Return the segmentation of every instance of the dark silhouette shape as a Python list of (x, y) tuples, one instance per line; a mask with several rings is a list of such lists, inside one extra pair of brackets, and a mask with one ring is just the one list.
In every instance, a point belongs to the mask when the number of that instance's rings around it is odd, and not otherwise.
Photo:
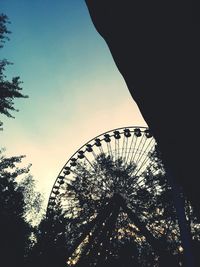
[(144, 117), (157, 141), (162, 154), (163, 161), (172, 174), (174, 179), (183, 187), (185, 192), (195, 206), (199, 217), (199, 206), (200, 202), (198, 180), (198, 158), (196, 155), (197, 147), (199, 147), (199, 137), (198, 130), (196, 126), (199, 120), (198, 115), (198, 97), (197, 92), (199, 88), (199, 63), (200, 59), (199, 42), (199, 24), (193, 24), (192, 17), (192, 3), (187, 5), (186, 2), (174, 1), (136, 1), (128, 0), (126, 1), (86, 0), (92, 20), (96, 28), (108, 45), (117, 66), (126, 81), (129, 90), (139, 107)]
[[(0, 249), (1, 266), (7, 267), (20, 266), (26, 266), (26, 261), (31, 245), (30, 235), (34, 231), (32, 226), (29, 223), (27, 219), (27, 215), (34, 217), (40, 207), (41, 201), (40, 194), (35, 192), (33, 188), (34, 186), (34, 180), (29, 176), (25, 176), (21, 182), (17, 181), (21, 175), (26, 175), (30, 168), (20, 168), (19, 165), (23, 157), (22, 156), (14, 157), (5, 157), (0, 150)], [(28, 187), (24, 186), (28, 183)]]
[[(172, 191), (159, 154), (156, 149), (147, 154), (152, 162), (146, 168), (142, 175), (134, 175), (140, 156), (136, 156), (135, 160), (128, 164), (126, 163), (128, 148), (122, 153), (125, 157), (114, 159), (107, 150), (105, 155), (100, 152), (105, 144), (105, 140), (101, 136), (94, 138), (94, 142), (88, 143), (74, 154), (62, 170), (55, 183), (50, 197), (47, 216), (58, 218), (57, 208), (63, 215), (62, 230), (57, 231), (56, 223), (49, 224), (50, 228), (46, 231), (47, 237), (46, 245), (43, 246), (45, 250), (49, 247), (48, 237), (55, 233), (53, 240), (55, 241), (57, 235), (65, 238), (62, 259), (68, 262), (68, 266), (74, 265), (78, 267), (88, 266), (124, 266), (132, 266), (157, 266), (164, 267), (170, 265), (175, 267), (184, 262), (183, 254), (180, 247), (181, 243), (178, 222), (172, 196)], [(145, 139), (144, 131), (130, 131), (127, 138), (127, 130), (113, 131), (115, 137), (110, 134), (110, 139), (119, 140), (121, 136), (121, 144), (125, 144), (130, 136), (141, 141)], [(184, 201), (188, 222), (191, 226), (193, 238), (198, 238), (198, 224), (189, 201), (181, 194)], [(56, 241), (51, 254), (52, 259), (47, 266), (56, 261)], [(96, 153), (92, 161), (92, 151)], [(107, 140), (108, 134), (102, 135)], [(140, 133), (140, 137), (135, 136)]]
[[(5, 71), (7, 66), (13, 64), (5, 59), (1, 59), (3, 60), (0, 60), (0, 114), (6, 115), (7, 117), (14, 118), (11, 113), (13, 111), (19, 111), (14, 108), (14, 99), (19, 98), (27, 98), (28, 96), (22, 94), (21, 92), (22, 88), (21, 86), (22, 82), (20, 81), (20, 77), (13, 77), (11, 81), (7, 80), (6, 78)], [(0, 14), (0, 48), (3, 48), (3, 46), (6, 40), (10, 40), (9, 39), (7, 35), (11, 33), (10, 32), (7, 28), (7, 24), (9, 23), (8, 17), (4, 14)], [(0, 127), (3, 124), (0, 120)]]
[(66, 245), (66, 230), (67, 220), (61, 211), (58, 206), (55, 213), (50, 212), (43, 218), (35, 232), (35, 236), (37, 241), (32, 250), (30, 250), (29, 256), (27, 262), (27, 267), (66, 267), (66, 263), (68, 248)]

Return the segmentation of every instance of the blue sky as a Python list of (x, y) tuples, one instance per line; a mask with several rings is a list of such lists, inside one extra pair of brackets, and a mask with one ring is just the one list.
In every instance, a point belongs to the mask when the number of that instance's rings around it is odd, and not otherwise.
[(1, 134), (1, 146), (6, 147), (8, 155), (23, 154), (27, 156), (25, 162), (33, 164), (31, 172), (38, 181), (40, 189), (48, 195), (55, 179), (61, 168), (71, 155), (82, 145), (94, 136), (113, 128), (134, 125), (146, 125), (135, 103), (132, 99), (121, 75), (117, 69), (107, 46), (92, 24), (87, 8), (83, 0), (61, 0), (57, 1), (49, 0), (1, 0), (1, 12), (7, 14), (11, 22), (9, 28), (12, 32), (10, 40), (0, 52), (0, 58), (6, 58), (15, 64), (7, 68), (7, 77), (20, 76), (23, 83), (23, 93), (29, 95), (28, 99), (16, 101), (16, 106), (20, 111), (14, 114), (15, 120), (1, 117), (4, 124), (4, 130)]

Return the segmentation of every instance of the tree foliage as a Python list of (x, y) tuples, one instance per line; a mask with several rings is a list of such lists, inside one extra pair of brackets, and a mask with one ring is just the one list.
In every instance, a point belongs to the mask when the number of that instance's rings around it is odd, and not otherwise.
[(56, 266), (58, 267), (62, 267), (66, 266), (66, 254), (67, 256), (66, 247), (66, 228), (65, 230), (66, 223), (66, 219), (58, 209), (54, 215), (55, 216), (48, 216), (43, 218), (37, 229), (35, 233), (36, 242), (33, 248), (30, 252), (28, 260), (28, 267), (36, 267), (34, 266), (43, 267), (52, 267)]
[[(54, 252), (56, 260), (58, 254), (56, 249), (59, 247), (59, 237), (62, 237), (62, 243), (65, 247), (61, 247), (63, 262), (65, 258), (69, 266), (75, 266), (79, 267), (88, 266), (163, 266), (179, 266), (183, 261), (183, 253), (177, 216), (173, 201), (172, 191), (167, 178), (163, 165), (157, 152), (150, 154), (151, 160), (151, 164), (142, 175), (132, 175), (136, 166), (135, 164), (124, 165), (122, 158), (115, 161), (109, 156), (102, 154), (97, 157), (95, 161), (91, 162), (90, 168), (86, 161), (77, 163), (73, 176), (69, 179), (67, 183), (62, 185), (62, 192), (57, 197), (57, 202), (49, 211), (51, 216), (46, 218), (46, 225), (43, 230), (43, 234), (46, 228), (48, 238), (52, 238), (51, 241), (46, 241), (47, 246), (53, 243), (54, 250), (51, 250), (51, 258)], [(200, 226), (197, 221), (191, 205), (189, 201), (185, 200), (185, 206), (188, 223), (191, 229), (193, 237), (197, 243), (196, 247), (198, 247), (199, 241)], [(49, 263), (49, 266), (54, 266)]]
[[(137, 223), (131, 219), (122, 207), (120, 208), (116, 222), (110, 234), (112, 242), (108, 242), (109, 252), (102, 252), (108, 248), (101, 248), (98, 243), (98, 238), (93, 237), (91, 243), (96, 244), (98, 249), (94, 246), (88, 247), (88, 253), (84, 254), (84, 246), (82, 254), (86, 256), (84, 260), (82, 256), (82, 265), (80, 260), (78, 266), (84, 266), (84, 261), (88, 259), (90, 254), (90, 264), (87, 260), (88, 267), (98, 263), (98, 256), (100, 259), (102, 253), (106, 260), (103, 262), (109, 266), (109, 262), (119, 263), (125, 260), (122, 251), (128, 251), (125, 247), (129, 246), (134, 247), (130, 255), (125, 257), (127, 262), (129, 257), (129, 265), (137, 263), (140, 266), (148, 266), (147, 261), (151, 258), (156, 265), (156, 255), (158, 258), (158, 250), (159, 245), (154, 245), (154, 239), (159, 240), (160, 248), (165, 241), (165, 246), (174, 253), (180, 243), (179, 234), (177, 227), (177, 222), (174, 208), (170, 200), (170, 188), (167, 184), (164, 176), (165, 172), (159, 163), (154, 161), (154, 165), (141, 176), (131, 176), (136, 166), (132, 164), (124, 167), (123, 160), (113, 161), (110, 157), (102, 154), (98, 157), (97, 161), (93, 163), (93, 168), (87, 169), (83, 164), (79, 164), (76, 169), (76, 178), (67, 187), (66, 192), (66, 196), (70, 200), (69, 207), (66, 211), (67, 216), (71, 217), (71, 227), (70, 231), (75, 235), (68, 240), (68, 247), (73, 244), (79, 235), (84, 232), (84, 226), (83, 222), (90, 222), (100, 211), (102, 206), (105, 206), (108, 200), (112, 198), (114, 194), (119, 194), (137, 219)], [(171, 230), (165, 238), (163, 232), (167, 231), (169, 220), (176, 231), (177, 241), (174, 249), (171, 242), (166, 240), (171, 238)], [(151, 234), (152, 243), (147, 243), (147, 236)], [(98, 236), (101, 231), (101, 225), (96, 226)], [(113, 214), (111, 209), (110, 214)], [(164, 201), (164, 194), (166, 198)], [(77, 229), (75, 229), (74, 223)], [(104, 223), (107, 219), (106, 217)]]
[[(35, 242), (35, 236), (36, 226), (41, 218), (41, 211), (42, 199), (41, 194), (35, 191), (35, 182), (33, 178), (29, 173), (30, 166), (26, 167), (21, 167), (24, 156), (19, 156), (5, 157), (3, 148), (0, 152), (0, 248), (0, 259), (1, 265), (7, 267), (20, 266), (22, 267), (27, 265), (30, 252)], [(17, 98), (26, 98), (27, 96), (23, 95), (21, 91), (22, 90), (20, 77), (13, 77), (10, 81), (5, 74), (7, 66), (13, 64), (6, 59), (0, 59), (0, 114), (13, 118), (12, 111), (18, 111), (14, 106), (14, 100)], [(9, 39), (8, 35), (11, 33), (6, 26), (10, 23), (8, 17), (4, 14), (0, 14), (0, 49), (2, 49), (5, 43)], [(2, 126), (2, 122), (0, 120), (0, 126)]]
[[(17, 76), (12, 78), (11, 80), (8, 80), (5, 74), (6, 68), (7, 66), (12, 64), (12, 63), (5, 59), (1, 59), (0, 62), (0, 113), (8, 117), (14, 118), (12, 114), (10, 113), (13, 111), (18, 111), (14, 106), (14, 100), (17, 98), (26, 98), (27, 96), (22, 94), (22, 90), (20, 77)], [(4, 44), (6, 40), (9, 40), (8, 35), (10, 32), (7, 27), (7, 25), (9, 22), (8, 17), (4, 14), (0, 14), (0, 49), (3, 48)], [(0, 124), (2, 125), (2, 123), (0, 120)]]
[(9, 39), (7, 35), (11, 33), (10, 32), (7, 27), (7, 25), (9, 22), (9, 21), (8, 17), (4, 14), (0, 14), (0, 48), (2, 48), (6, 40), (10, 40)]
[(19, 167), (24, 156), (6, 157), (1, 150), (0, 157), (0, 231), (1, 262), (5, 267), (18, 266), (24, 266), (26, 257), (31, 245), (31, 239), (30, 239), (33, 228), (32, 223), (34, 220), (33, 215), (34, 217), (41, 207), (41, 198), (40, 194), (34, 191), (34, 182), (29, 174), (29, 167)]

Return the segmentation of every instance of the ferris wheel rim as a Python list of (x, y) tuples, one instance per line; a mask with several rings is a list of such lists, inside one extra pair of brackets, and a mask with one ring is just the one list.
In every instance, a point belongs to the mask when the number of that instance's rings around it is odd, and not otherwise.
[[(146, 131), (152, 131), (146, 126), (123, 126), (121, 127), (115, 128), (104, 132), (92, 138), (88, 141), (86, 142), (73, 153), (66, 162), (63, 166), (60, 171), (56, 177), (55, 181), (53, 185), (50, 193), (49, 196), (47, 204), (46, 212), (46, 216), (48, 216), (48, 209), (50, 205), (50, 202), (51, 196), (56, 185), (58, 179), (61, 175), (66, 166), (74, 156), (78, 154), (78, 152), (82, 150), (85, 146), (94, 140), (99, 138), (100, 137), (106, 135), (104, 134), (115, 133), (113, 132), (127, 129), (132, 129), (132, 131), (133, 133), (135, 129), (139, 129), (140, 131), (144, 133)], [(151, 137), (154, 138), (153, 134)]]

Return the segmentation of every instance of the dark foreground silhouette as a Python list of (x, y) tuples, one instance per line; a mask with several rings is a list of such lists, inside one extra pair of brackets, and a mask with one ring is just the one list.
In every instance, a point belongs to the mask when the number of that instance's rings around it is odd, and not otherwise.
[[(122, 158), (113, 159), (111, 155), (100, 154), (87, 166), (84, 161), (77, 161), (76, 168), (73, 168), (73, 173), (67, 175), (67, 182), (55, 187), (53, 196), (54, 200), (49, 202), (47, 216), (41, 224), (39, 229), (38, 242), (34, 248), (31, 261), (34, 266), (74, 266), (79, 267), (88, 266), (128, 266), (156, 266), (162, 267), (169, 266), (173, 267), (184, 266), (185, 259), (181, 243), (177, 217), (172, 197), (172, 189), (169, 183), (158, 154), (153, 151), (151, 157), (151, 163), (142, 175), (132, 175), (137, 168), (137, 164), (125, 164)], [(199, 225), (190, 203), (185, 198), (185, 209), (190, 225), (192, 236), (195, 240), (197, 251), (199, 243)], [(66, 166), (65, 171), (69, 170)]]
[(199, 49), (199, 26), (196, 20), (192, 19), (192, 3), (188, 4), (183, 1), (160, 1), (156, 0), (152, 1), (135, 1), (129, 0), (125, 1), (105, 0), (86, 0), (87, 5), (92, 19), (96, 28), (105, 40), (111, 52), (117, 66), (126, 81), (129, 90), (134, 99), (137, 103), (145, 119), (153, 133), (159, 145), (164, 162), (177, 182), (183, 186), (185, 192), (199, 211), (200, 198), (198, 182), (199, 176), (198, 155), (199, 139), (198, 128), (199, 104), (197, 92), (200, 86), (199, 71), (200, 50)]

